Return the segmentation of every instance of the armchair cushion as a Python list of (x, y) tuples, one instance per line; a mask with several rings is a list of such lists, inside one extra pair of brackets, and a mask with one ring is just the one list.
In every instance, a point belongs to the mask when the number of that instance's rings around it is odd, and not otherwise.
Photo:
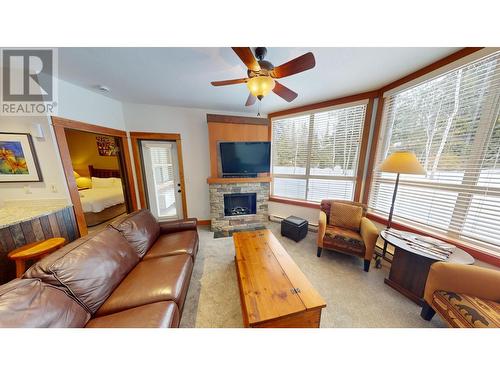
[(332, 202), (330, 212), (330, 217), (329, 224), (333, 226), (340, 227), (347, 229), (353, 230), (359, 232), (361, 219), (363, 215), (363, 208), (357, 205), (346, 203), (336, 202)]
[(337, 250), (342, 252), (349, 253), (353, 253), (359, 256), (363, 257), (365, 253), (365, 245), (361, 236), (359, 232), (337, 226), (327, 225), (326, 228), (325, 235), (323, 239), (323, 245), (325, 248), (329, 248)]
[(437, 311), (448, 323), (451, 327), (462, 328), (500, 328), (500, 304), (495, 302), (468, 295), (440, 290), (433, 293), (433, 298), (432, 305)]

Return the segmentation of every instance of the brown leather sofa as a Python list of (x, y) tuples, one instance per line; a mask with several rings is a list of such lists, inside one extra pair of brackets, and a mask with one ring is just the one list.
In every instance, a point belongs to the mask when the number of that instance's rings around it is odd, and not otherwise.
[(30, 267), (22, 277), (0, 286), (0, 327), (83, 327), (98, 328), (121, 327), (178, 327), (187, 293), (199, 242), (196, 227), (196, 218), (171, 222), (158, 223), (148, 210), (140, 210), (114, 222), (101, 231), (81, 238), (44, 258)]

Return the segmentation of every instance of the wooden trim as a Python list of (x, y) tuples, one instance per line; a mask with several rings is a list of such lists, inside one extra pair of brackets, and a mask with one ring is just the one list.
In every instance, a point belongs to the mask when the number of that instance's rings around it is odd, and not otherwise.
[(183, 215), (184, 219), (188, 218), (187, 206), (186, 195), (186, 189), (185, 184), (184, 173), (182, 153), (182, 147), (181, 143), (180, 134), (179, 137), (176, 141), (177, 149), (177, 156), (179, 171), (179, 176), (181, 187), (181, 202), (183, 210)]
[(270, 118), (288, 115), (291, 114), (303, 112), (329, 107), (367, 99), (373, 99), (379, 95), (379, 90), (373, 90), (375, 91), (366, 92), (354, 95), (333, 99), (325, 101), (302, 106), (289, 109), (281, 111), (271, 113), (267, 116)]
[(298, 206), (303, 207), (318, 209), (320, 208), (320, 203), (311, 202), (300, 200), (270, 196), (269, 201), (279, 203)]
[(377, 109), (376, 116), (370, 149), (368, 164), (367, 168), (367, 172), (364, 184), (364, 189), (362, 203), (367, 204), (373, 176), (374, 163), (375, 163), (378, 141), (382, 118), (384, 106), (385, 101), (383, 97), (379, 97)]
[(162, 133), (142, 132), (130, 132), (130, 137), (133, 138), (143, 139), (156, 140), (167, 140), (176, 141), (181, 139), (181, 138), (180, 134), (176, 133)]
[(127, 176), (123, 176), (126, 182), (128, 197), (130, 201), (132, 211), (138, 208), (136, 196), (132, 169), (132, 165), (129, 152), (127, 135), (125, 131), (105, 127), (86, 123), (55, 116), (51, 116), (51, 121), (56, 137), (61, 159), (63, 164), (63, 168), (70, 193), (70, 197), (73, 205), (80, 235), (82, 236), (88, 233), (82, 206), (73, 172), (72, 164), (66, 137), (65, 129), (70, 129), (106, 135), (121, 138), (121, 154), (123, 159), (125, 170), (121, 171)]
[(239, 124), (256, 125), (260, 125), (269, 126), (269, 119), (267, 118), (254, 117), (236, 116), (232, 116), (212, 114), (207, 114), (207, 123), (210, 122), (218, 123)]
[(230, 178), (208, 177), (207, 179), (207, 183), (210, 184), (223, 184), (244, 183), (269, 182), (271, 182), (272, 178), (273, 177), (267, 176), (261, 176), (263, 177), (243, 178), (244, 177), (238, 178)]
[(60, 155), (63, 166), (64, 173), (73, 207), (80, 236), (85, 236), (88, 232), (83, 210), (75, 177), (74, 176), (72, 163), (65, 132), (65, 127), (61, 126), (55, 126), (54, 131), (59, 150)]
[(66, 128), (101, 134), (118, 137), (127, 137), (126, 132), (121, 130), (109, 128), (98, 125), (94, 125), (74, 120), (67, 119), (55, 116), (51, 116), (53, 127), (59, 127)]
[[(476, 259), (495, 266), (500, 268), (500, 256), (496, 256), (485, 252), (466, 244), (460, 241), (442, 235), (431, 233), (422, 229), (417, 228), (404, 224), (392, 221), (391, 226), (395, 229), (407, 231), (414, 233), (431, 237), (447, 242), (454, 245), (468, 253)], [(372, 213), (368, 212), (366, 217), (381, 224), (386, 225), (388, 221), (385, 217)]]
[(359, 203), (361, 196), (361, 192), (363, 180), (363, 176), (369, 139), (374, 100), (374, 98), (370, 98), (366, 110), (365, 117), (365, 121), (363, 127), (363, 133), (358, 161), (358, 165), (356, 181), (355, 189), (354, 194), (354, 201)]
[(388, 84), (379, 89), (380, 93), (383, 94), (383, 93), (420, 77), (455, 61), (467, 56), (484, 48), (485, 47), (468, 47), (460, 50), (439, 60), (424, 67), (410, 74)]
[(177, 158), (179, 166), (179, 176), (181, 187), (181, 202), (183, 210), (183, 217), (184, 219), (188, 218), (186, 194), (182, 152), (181, 135), (177, 133), (162, 133), (140, 132), (130, 132), (130, 136), (132, 144), (132, 148), (137, 179), (139, 197), (142, 209), (147, 207), (147, 206), (144, 178), (142, 166), (142, 159), (139, 147), (139, 141), (144, 140), (175, 141), (177, 148)]
[(129, 197), (132, 206), (132, 210), (134, 211), (138, 210), (138, 204), (137, 200), (132, 167), (132, 163), (130, 155), (128, 137), (126, 136), (121, 137), (122, 147), (122, 152), (125, 164), (126, 180), (127, 186), (128, 184)]
[(197, 220), (197, 226), (202, 226), (211, 225), (211, 220)]

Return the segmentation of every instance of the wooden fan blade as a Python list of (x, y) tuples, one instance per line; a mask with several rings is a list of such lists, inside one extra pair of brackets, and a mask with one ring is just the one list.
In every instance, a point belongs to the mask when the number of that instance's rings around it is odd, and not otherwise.
[(238, 84), (247, 82), (248, 78), (239, 78), (241, 79), (236, 79), (220, 81), (214, 81), (210, 83), (214, 86), (222, 86), (227, 85)]
[(245, 106), (250, 106), (254, 105), (256, 101), (256, 97), (254, 96), (250, 93), (249, 94), (249, 95), (245, 104)]
[(231, 47), (233, 50), (238, 56), (246, 66), (249, 70), (255, 71), (259, 71), (260, 70), (260, 66), (254, 56), (250, 48), (248, 47)]
[(289, 76), (311, 69), (315, 66), (315, 60), (314, 55), (310, 52), (305, 54), (287, 62), (279, 66), (274, 68), (271, 74), (274, 78), (281, 78)]
[(276, 94), (281, 97), (288, 102), (292, 102), (298, 95), (297, 93), (291, 90), (277, 81), (275, 81), (275, 86), (273, 90), (272, 91)]

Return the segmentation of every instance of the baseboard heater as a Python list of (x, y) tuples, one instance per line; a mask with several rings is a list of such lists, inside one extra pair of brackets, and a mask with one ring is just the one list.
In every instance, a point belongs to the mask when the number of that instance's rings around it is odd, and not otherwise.
[[(268, 215), (268, 217), (270, 221), (279, 223), (286, 218), (278, 215)], [(318, 224), (312, 223), (308, 223), (308, 230), (315, 232), (319, 231), (318, 230)]]

